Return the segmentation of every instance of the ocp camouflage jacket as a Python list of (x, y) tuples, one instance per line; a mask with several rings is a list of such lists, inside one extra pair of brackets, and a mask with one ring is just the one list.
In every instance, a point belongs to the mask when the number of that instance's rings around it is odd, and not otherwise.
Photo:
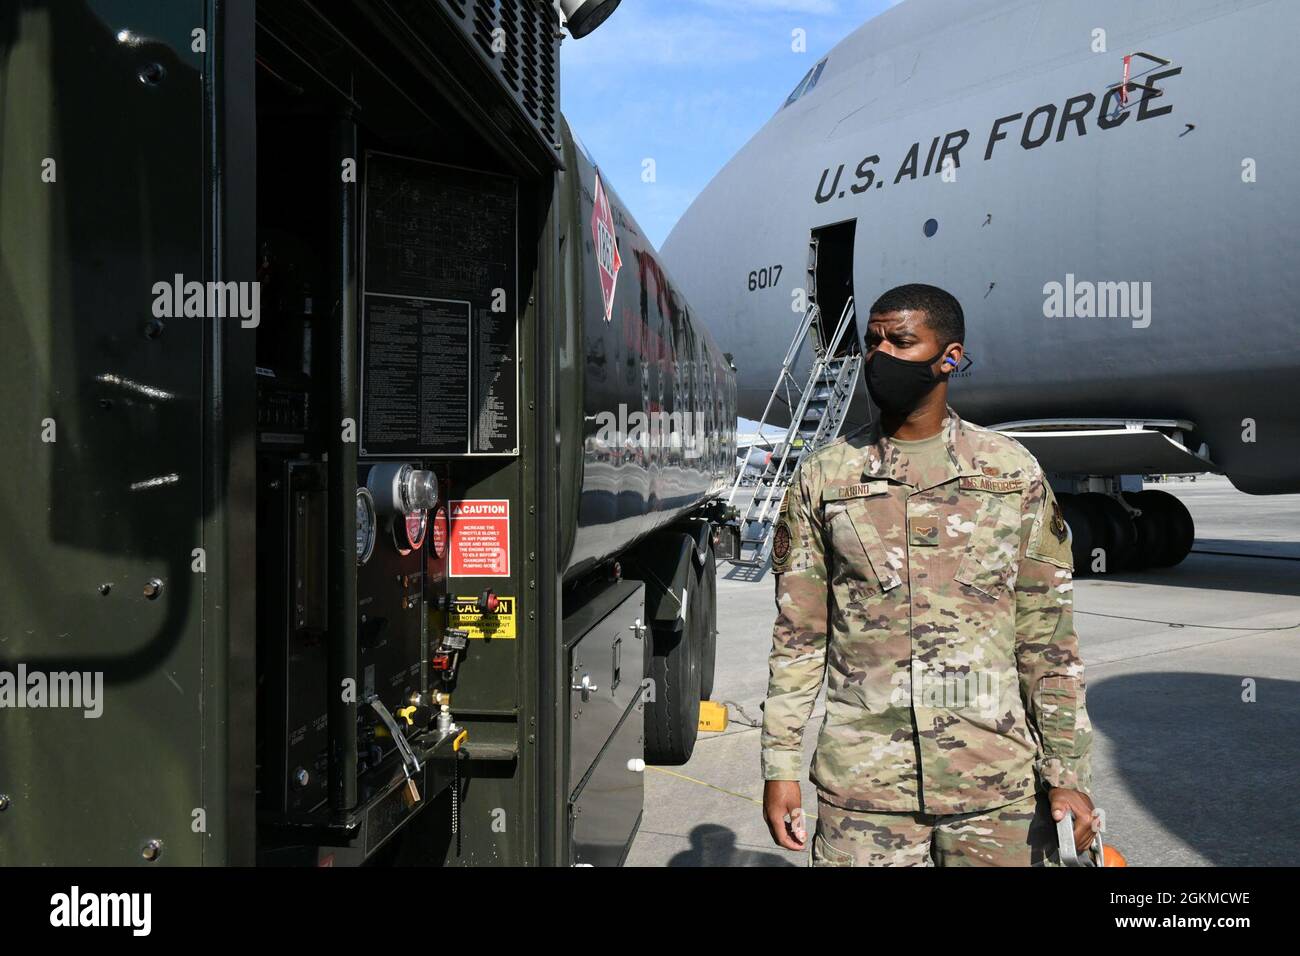
[(772, 543), (777, 609), (762, 732), (764, 779), (800, 779), (803, 734), (824, 676), (827, 680), (826, 708), (810, 776), (825, 801), (849, 809), (954, 814), (1002, 806), (1050, 785), (1088, 790), (1091, 731), (1085, 704), (1085, 687), (1072, 616), (1072, 564), (1067, 525), (1037, 461), (1015, 440), (964, 421), (950, 408), (944, 431), (949, 460), (940, 480), (913, 484), (906, 459), (886, 437), (869, 444), (862, 432), (834, 442), (802, 461), (784, 500)]

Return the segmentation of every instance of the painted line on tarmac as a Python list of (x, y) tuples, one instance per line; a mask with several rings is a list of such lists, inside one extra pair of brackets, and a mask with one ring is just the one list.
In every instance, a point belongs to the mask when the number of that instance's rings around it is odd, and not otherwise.
[[(651, 765), (646, 767), (647, 770), (652, 770), (690, 782), (754, 804), (759, 806), (763, 805), (761, 800), (716, 785), (684, 774), (661, 767)], [(805, 816), (809, 819), (816, 820), (816, 814), (805, 810)]]

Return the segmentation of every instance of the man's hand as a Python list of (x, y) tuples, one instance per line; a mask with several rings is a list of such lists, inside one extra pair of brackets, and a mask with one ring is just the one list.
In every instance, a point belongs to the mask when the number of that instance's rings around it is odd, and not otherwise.
[(796, 851), (805, 849), (806, 839), (802, 810), (802, 795), (799, 781), (770, 780), (765, 782), (763, 806), (764, 817), (774, 842), (783, 848)]
[(1095, 833), (1101, 830), (1101, 817), (1089, 797), (1077, 790), (1062, 788), (1052, 788), (1048, 793), (1053, 821), (1058, 822), (1065, 818), (1067, 811), (1072, 811), (1074, 815), (1074, 833), (1076, 852), (1083, 852), (1092, 844)]

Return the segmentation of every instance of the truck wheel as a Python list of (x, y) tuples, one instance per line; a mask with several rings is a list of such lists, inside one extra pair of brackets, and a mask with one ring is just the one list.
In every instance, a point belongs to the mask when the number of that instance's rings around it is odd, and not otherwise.
[(702, 618), (695, 610), (702, 595), (696, 574), (688, 577), (687, 619), (676, 632), (663, 628), (652, 628), (647, 654), (646, 676), (652, 680), (651, 697), (644, 709), (645, 759), (648, 764), (675, 766), (685, 764), (691, 757), (698, 732), (701, 682), (700, 637), (702, 629), (698, 623)]
[(717, 634), (717, 594), (716, 563), (713, 547), (709, 545), (703, 566), (697, 569), (699, 583), (699, 604), (691, 611), (698, 610), (700, 623), (701, 700), (710, 700), (713, 692), (716, 664)]

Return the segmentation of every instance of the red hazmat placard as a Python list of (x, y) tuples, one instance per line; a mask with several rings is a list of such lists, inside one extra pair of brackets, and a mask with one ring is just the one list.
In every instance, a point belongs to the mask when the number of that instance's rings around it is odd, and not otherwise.
[(452, 500), (448, 514), (450, 531), (448, 574), (453, 577), (510, 577), (509, 500), (477, 500)]
[(604, 300), (605, 311), (604, 316), (607, 323), (611, 323), (617, 276), (622, 264), (615, 239), (614, 224), (611, 207), (598, 173), (596, 177), (593, 217), (591, 225), (600, 281)]

